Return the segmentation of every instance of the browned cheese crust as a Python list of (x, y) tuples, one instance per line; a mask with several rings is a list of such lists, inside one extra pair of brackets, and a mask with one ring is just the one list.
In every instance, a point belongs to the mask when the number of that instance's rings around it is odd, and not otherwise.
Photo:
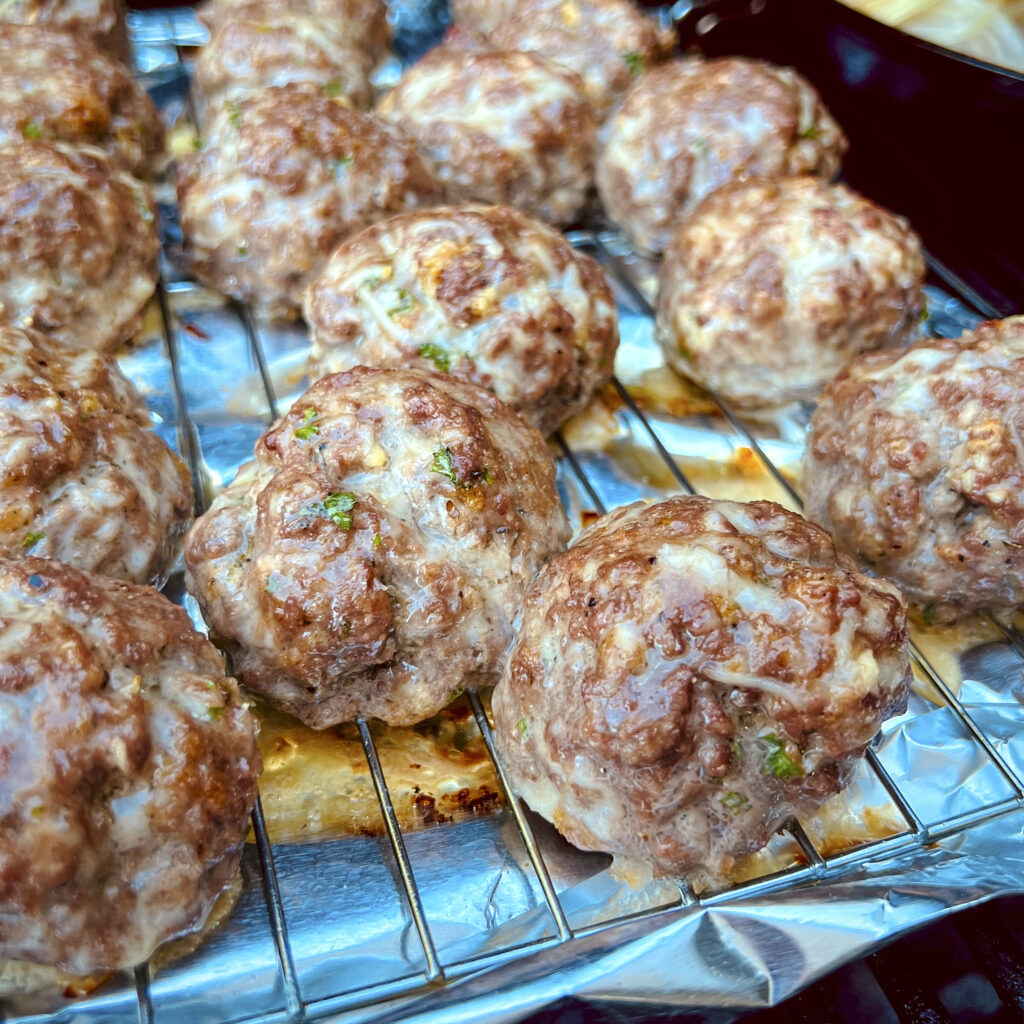
[(73, 347), (111, 349), (128, 339), (141, 324), (141, 311), (154, 292), (160, 243), (156, 228), (156, 209), (146, 185), (114, 168), (102, 152), (40, 142), (21, 141), (0, 146), (0, 324), (37, 328)]
[(976, 610), (1014, 611), (1024, 602), (1024, 316), (986, 323), (959, 339), (928, 339), (901, 351), (872, 353), (856, 359), (827, 387), (812, 418), (805, 460), (804, 487), (808, 513), (832, 532), (839, 545), (897, 583), (908, 598), (924, 606), (925, 620), (949, 621)]
[(185, 157), (178, 165), (178, 189), (182, 226), (198, 277), (218, 290), (272, 312), (298, 310), (306, 287), (342, 239), (391, 214), (438, 200), (437, 188), (412, 143), (399, 130), (328, 97), (321, 88), (284, 85), (222, 106), (210, 117), (202, 149)]
[(255, 456), (187, 535), (185, 554), (190, 586), (212, 628), (232, 653), (234, 665), (245, 685), (317, 729), (362, 715), (410, 725), (433, 715), (465, 687), (493, 682), (511, 638), (511, 623), (529, 581), (546, 558), (564, 548), (568, 526), (556, 491), (554, 465), (540, 434), (484, 390), (452, 378), (417, 372), (360, 367), (317, 382), (257, 444)]
[(792, 812), (809, 813), (845, 784), (850, 768), (887, 717), (905, 708), (910, 672), (904, 646), (906, 621), (902, 600), (893, 585), (861, 575), (823, 530), (772, 502), (736, 503), (680, 496), (649, 506), (637, 504), (612, 512), (585, 531), (573, 547), (545, 565), (527, 594), (515, 642), (492, 702), (498, 750), (518, 792), (579, 848), (605, 851), (649, 863), (657, 874), (695, 874), (717, 879), (741, 856), (762, 846)]
[(129, 53), (124, 22), (126, 10), (120, 0), (12, 0), (0, 6), (0, 21), (28, 25), (38, 25), (67, 33), (78, 38), (88, 39), (99, 49), (123, 61), (127, 61)]
[(205, 102), (215, 104), (274, 86), (303, 83), (322, 88), (328, 97), (345, 97), (357, 107), (369, 107), (372, 95), (369, 77), (373, 63), (353, 38), (349, 22), (304, 11), (257, 7), (243, 9), (240, 16), (223, 22), (213, 30), (210, 43), (202, 48), (196, 62), (194, 82)]
[(164, 152), (165, 129), (152, 102), (123, 65), (102, 53), (84, 39), (36, 25), (0, 24), (0, 143), (37, 139), (94, 146), (109, 154), (118, 166), (139, 175), (154, 171)]
[(596, 143), (596, 124), (591, 109), (581, 93), (582, 84), (576, 75), (536, 54), (505, 52), (474, 52), (451, 46), (437, 47), (407, 71), (379, 108), (382, 116), (404, 129), (427, 157), (450, 202), (470, 199), (516, 206), (554, 224), (571, 224), (579, 215), (592, 182)]
[(0, 957), (55, 965), (77, 974), (143, 963), (161, 941), (199, 926), (219, 893), (235, 875), (260, 767), (254, 721), (214, 647), (193, 629), (185, 612), (156, 591), (84, 573), (51, 560), (30, 558), (0, 566)]
[(191, 480), (183, 464), (151, 429), (146, 404), (108, 355), (68, 349), (36, 332), (0, 327), (0, 558), (13, 559), (31, 555), (57, 559), (80, 569), (141, 583), (161, 584), (166, 580), (192, 512)]
[(907, 222), (841, 186), (806, 177), (777, 180), (753, 179), (734, 183), (710, 195), (676, 231), (661, 267), (655, 332), (671, 366), (740, 407), (766, 407), (811, 398), (850, 358), (862, 351), (906, 342), (917, 328), (925, 268), (920, 243)]
[(610, 123), (597, 163), (597, 186), (606, 213), (640, 248), (659, 253), (668, 246), (676, 223), (688, 216), (704, 197), (729, 182), (754, 175), (772, 178), (807, 173), (830, 180), (837, 175), (848, 142), (811, 85), (793, 70), (745, 58), (729, 57), (712, 60), (689, 58), (676, 60), (652, 69), (640, 78)]
[(672, 29), (664, 29), (630, 0), (518, 0), (494, 4), (463, 0), (452, 5), (457, 24), (484, 37), (494, 49), (537, 52), (576, 73), (582, 81), (585, 96), (592, 106), (599, 122), (603, 122), (643, 70), (662, 60), (674, 47), (675, 37)]
[(603, 273), (594, 260), (573, 250), (561, 234), (513, 208), (465, 205), (400, 215), (375, 225), (341, 245), (309, 290), (304, 311), (312, 333), (311, 377), (360, 365), (408, 367), (445, 372), (488, 389), (547, 435), (586, 405), (593, 394), (610, 378), (619, 337), (613, 297)]
[(390, 42), (391, 33), (387, 18), (387, 7), (384, 0), (209, 0), (199, 11), (199, 19), (214, 33), (222, 26), (233, 20), (264, 20), (291, 13), (309, 15), (315, 20), (322, 19), (344, 24), (351, 44), (374, 63), (386, 53)]

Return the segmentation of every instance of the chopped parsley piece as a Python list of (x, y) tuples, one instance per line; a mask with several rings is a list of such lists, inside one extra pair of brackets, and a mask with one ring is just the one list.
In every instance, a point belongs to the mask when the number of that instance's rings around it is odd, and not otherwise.
[(456, 475), (452, 465), (450, 448), (446, 446), (437, 450), (433, 454), (433, 459), (431, 465), (431, 471), (442, 475), (446, 477), (454, 484), (459, 485), (460, 483)]
[(421, 357), (432, 360), (439, 371), (446, 373), (450, 371), (451, 362), (449, 353), (439, 346), (433, 343), (428, 342), (420, 346), (418, 353)]
[(231, 125), (237, 129), (240, 128), (242, 110), (238, 103), (230, 102), (227, 105), (228, 119)]
[(243, 240), (238, 244), (237, 249), (237, 253), (239, 256), (243, 256), (247, 255), (249, 250), (247, 242)]
[(645, 69), (645, 60), (641, 52), (633, 51), (623, 55), (622, 59), (625, 63), (634, 77), (643, 73)]
[(759, 738), (768, 746), (769, 750), (762, 766), (762, 774), (771, 774), (778, 778), (783, 780), (803, 777), (804, 773), (802, 766), (787, 755), (784, 743), (773, 734), (768, 734)]
[(528, 724), (525, 718), (520, 718), (517, 722), (515, 726), (521, 738), (524, 738), (528, 730)]
[(198, 151), (202, 149), (204, 144), (203, 139), (199, 135), (195, 135), (192, 139), (192, 147), (193, 151)]
[(719, 802), (728, 810), (737, 816), (750, 809), (751, 805), (749, 801), (742, 793), (735, 791), (729, 791), (719, 798)]
[(462, 689), (453, 689), (448, 695), (446, 699), (446, 705), (450, 704), (459, 698), (463, 692)]
[(37, 804), (32, 808), (31, 813), (34, 818), (41, 818), (45, 811), (45, 805), (41, 804)]
[(223, 715), (227, 709), (226, 706), (213, 706), (208, 708), (208, 714), (209, 718), (215, 721), (219, 720)]
[(324, 92), (327, 96), (332, 98), (340, 96), (342, 94), (343, 88), (341, 81), (334, 78), (323, 85)]
[(812, 140), (817, 139), (819, 133), (817, 129), (813, 124), (799, 133), (799, 138)]
[(30, 532), (23, 537), (22, 546), (24, 548), (29, 548), (45, 538), (45, 533), (41, 532)]
[(22, 133), (25, 139), (32, 140), (38, 140), (42, 138), (42, 130), (40, 126), (31, 120), (24, 127)]
[(932, 626), (935, 621), (935, 608), (934, 604), (930, 604), (921, 609), (921, 617), (926, 626)]
[(347, 531), (351, 528), (352, 524), (351, 512), (357, 502), (355, 495), (349, 492), (328, 494), (323, 503), (324, 514), (329, 518), (340, 528)]
[(304, 412), (303, 417), (302, 426), (293, 431), (294, 436), (301, 440), (308, 440), (314, 435), (318, 433), (318, 428), (315, 423), (319, 419), (319, 415), (315, 408), (309, 406)]
[(377, 548), (380, 548), (382, 545), (382, 539), (380, 534), (376, 533), (372, 540), (372, 545)]
[(353, 160), (352, 156), (346, 156), (341, 158), (331, 159), (329, 165), (333, 174), (337, 176), (344, 170), (350, 166)]
[(415, 308), (415, 300), (406, 289), (399, 288), (396, 294), (396, 300), (394, 305), (387, 309), (387, 315), (392, 318), (409, 313)]

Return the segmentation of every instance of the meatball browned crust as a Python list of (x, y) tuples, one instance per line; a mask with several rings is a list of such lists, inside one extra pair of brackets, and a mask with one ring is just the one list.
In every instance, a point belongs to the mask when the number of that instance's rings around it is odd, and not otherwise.
[(152, 430), (145, 402), (108, 355), (69, 349), (36, 332), (0, 327), (0, 559), (20, 558), (26, 554), (54, 558), (78, 568), (139, 583), (161, 584), (166, 580), (192, 512), (191, 480), (183, 464)]
[(986, 323), (959, 339), (928, 339), (901, 351), (870, 353), (852, 361), (826, 389), (812, 418), (805, 458), (804, 485), (808, 514), (831, 531), (839, 545), (897, 583), (909, 599), (923, 605), (926, 620), (947, 621), (976, 610), (1012, 611), (1024, 606), (1024, 364), (1024, 316)]
[(841, 186), (807, 177), (777, 180), (755, 179), (734, 183), (710, 195), (676, 231), (661, 267), (655, 331), (671, 366), (739, 407), (765, 407), (810, 398), (856, 353), (909, 340), (918, 325), (925, 268), (920, 243), (907, 222)]
[(296, 85), (272, 88), (224, 105), (209, 119), (203, 147), (178, 163), (178, 190), (182, 225), (197, 276), (220, 291), (273, 312), (299, 309), (305, 288), (344, 238), (391, 214), (438, 199), (436, 186), (412, 143), (400, 131), (327, 96), (322, 89)]
[(772, 502), (737, 503), (679, 496), (650, 506), (635, 504), (609, 514), (584, 532), (572, 549), (547, 563), (527, 593), (517, 637), (492, 702), (498, 746), (517, 792), (576, 845), (648, 862), (658, 874), (700, 874), (715, 879), (728, 871), (734, 859), (759, 848), (791, 813), (810, 813), (845, 783), (852, 760), (862, 753), (883, 720), (905, 708), (910, 677), (903, 602), (893, 585), (862, 575), (823, 530)]
[(36, 25), (0, 24), (0, 143), (36, 139), (94, 146), (109, 154), (119, 167), (140, 175), (154, 170), (164, 151), (165, 130), (153, 103), (122, 64), (102, 53), (84, 39)]
[(675, 41), (674, 31), (662, 27), (630, 0), (516, 0), (512, 3), (480, 3), (475, 0), (454, 3), (453, 11), (457, 24), (480, 34), (496, 49), (537, 52), (580, 75), (585, 95), (600, 122), (604, 120), (642, 71), (658, 62), (671, 51)]
[(0, 957), (55, 965), (80, 975), (144, 962), (161, 941), (200, 926), (217, 896), (235, 875), (260, 767), (254, 721), (214, 647), (193, 629), (185, 612), (151, 589), (87, 574), (48, 559), (29, 558), (0, 565)]
[(756, 175), (772, 178), (812, 173), (831, 181), (838, 173), (847, 140), (811, 85), (793, 70), (746, 58), (730, 57), (713, 60), (686, 58), (666, 63), (642, 75), (610, 123), (597, 164), (597, 186), (605, 212), (643, 249), (660, 253), (668, 246), (675, 224), (688, 215), (705, 196), (733, 180)]
[(311, 377), (360, 365), (410, 367), (444, 372), (489, 389), (546, 435), (582, 408), (611, 375), (618, 338), (617, 318), (611, 290), (597, 262), (573, 249), (561, 234), (514, 208), (465, 205), (398, 215), (375, 225), (340, 246), (306, 295), (305, 316), (312, 334)]
[(487, 392), (459, 380), (418, 372), (359, 367), (318, 381), (257, 444), (254, 458), (197, 522), (185, 541), (189, 584), (213, 630), (224, 640), (244, 684), (317, 729), (362, 715), (401, 725), (418, 722), (436, 713), (464, 687), (492, 682), (510, 641), (512, 621), (528, 583), (544, 560), (564, 547), (568, 525), (555, 488), (555, 468), (541, 435)]
[(0, 326), (35, 327), (71, 346), (109, 350), (129, 338), (141, 324), (141, 311), (154, 292), (160, 244), (156, 228), (156, 210), (147, 188), (136, 179), (115, 169), (106, 156), (98, 150), (27, 141), (0, 146)]
[(118, 0), (11, 0), (0, 6), (0, 21), (29, 25), (39, 25), (90, 40), (98, 48), (122, 60), (127, 60), (129, 56), (124, 20), (125, 14), (124, 5)]
[(347, 22), (300, 11), (256, 8), (243, 10), (244, 16), (225, 21), (213, 31), (210, 43), (201, 49), (196, 63), (194, 80), (206, 104), (233, 99), (274, 86), (303, 83), (321, 87), (329, 97), (343, 96), (359, 107), (369, 106), (372, 94), (369, 78), (373, 63), (354, 42)]
[(517, 206), (557, 225), (574, 222), (583, 207), (592, 178), (596, 144), (596, 123), (576, 75), (536, 54), (505, 52), (475, 52), (441, 45), (410, 68), (380, 106), (380, 115), (400, 126), (420, 146), (451, 202), (471, 199)]

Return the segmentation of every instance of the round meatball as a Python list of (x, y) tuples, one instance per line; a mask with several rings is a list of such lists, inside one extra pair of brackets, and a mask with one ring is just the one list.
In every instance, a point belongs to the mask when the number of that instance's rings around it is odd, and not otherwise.
[(145, 961), (161, 941), (200, 926), (218, 895), (235, 877), (260, 767), (254, 721), (214, 647), (192, 628), (186, 613), (154, 590), (87, 574), (52, 560), (29, 558), (0, 564), (0, 645), (4, 651), (0, 678), (0, 957), (54, 965), (77, 974), (125, 968)]
[(156, 228), (156, 209), (147, 188), (135, 178), (117, 170), (99, 150), (26, 141), (0, 146), (0, 324), (37, 328), (74, 347), (100, 349), (116, 348), (140, 327), (142, 309), (153, 294), (158, 274), (159, 239)]
[(738, 182), (711, 194), (677, 230), (662, 264), (657, 305), (656, 334), (673, 368), (741, 408), (767, 407), (810, 398), (856, 353), (909, 340), (918, 325), (925, 268), (919, 240), (905, 221), (839, 185), (808, 177), (778, 180), (754, 179)]
[(203, 147), (178, 163), (178, 189), (182, 227), (190, 249), (196, 275), (216, 289), (270, 312), (298, 310), (305, 289), (343, 239), (389, 214), (437, 200), (437, 188), (412, 143), (400, 131), (327, 96), (322, 89), (294, 85), (271, 88), (223, 106), (210, 118)]
[(493, 4), (462, 0), (453, 6), (457, 24), (483, 35), (492, 47), (501, 50), (519, 50), (539, 53), (578, 74), (585, 94), (599, 122), (604, 120), (643, 70), (659, 61), (672, 50), (675, 40), (674, 30), (661, 28), (656, 20), (642, 12), (631, 0), (515, 0)]
[(984, 324), (959, 339), (928, 339), (903, 350), (871, 353), (852, 361), (826, 389), (812, 418), (804, 466), (804, 485), (808, 514), (831, 531), (839, 545), (897, 583), (909, 599), (924, 606), (925, 620), (949, 621), (976, 610), (1013, 611), (1024, 606), (1024, 322), (1024, 316)]
[(910, 677), (904, 604), (894, 586), (859, 573), (823, 530), (772, 502), (736, 503), (686, 496), (621, 508), (586, 529), (572, 549), (548, 562), (527, 592), (518, 633), (492, 701), (497, 744), (517, 792), (577, 846), (651, 863), (656, 873), (722, 877), (736, 858), (762, 847), (787, 816), (812, 812), (845, 784), (850, 769), (885, 719), (905, 708)]
[(89, 40), (99, 49), (126, 62), (130, 56), (125, 25), (125, 9), (120, 0), (9, 0), (0, 6), (0, 21), (28, 25), (39, 25)]
[(101, 53), (85, 39), (35, 25), (0, 24), (0, 143), (38, 139), (94, 146), (106, 152), (121, 168), (139, 174), (154, 171), (164, 151), (165, 129), (151, 100), (133, 80), (125, 66)]
[(772, 178), (810, 173), (830, 180), (837, 175), (847, 141), (811, 85), (793, 70), (745, 58), (729, 57), (713, 60), (690, 58), (669, 62), (644, 73), (610, 123), (597, 164), (597, 188), (606, 213), (639, 247), (659, 254), (668, 246), (675, 224), (689, 214), (704, 197), (729, 182), (754, 175)]
[(300, 11), (248, 8), (241, 13), (246, 16), (227, 20), (214, 30), (209, 44), (201, 49), (196, 64), (194, 81), (206, 103), (235, 99), (274, 86), (303, 83), (321, 87), (328, 97), (343, 96), (357, 106), (368, 107), (372, 97), (369, 76), (373, 65), (353, 40), (348, 22)]
[(0, 327), (0, 559), (16, 559), (28, 554), (58, 559), (78, 568), (140, 583), (162, 584), (166, 579), (193, 511), (190, 478), (183, 464), (152, 431), (146, 404), (110, 357), (93, 352), (71, 350), (36, 332)]
[(313, 16), (312, 26), (320, 19), (344, 23), (351, 44), (374, 63), (387, 52), (391, 35), (387, 17), (388, 12), (385, 0), (209, 0), (200, 11), (199, 18), (214, 35), (220, 26), (234, 20), (258, 20), (276, 17), (281, 14), (305, 14)]
[(444, 45), (433, 50), (407, 72), (381, 105), (380, 114), (401, 127), (427, 156), (450, 201), (470, 199), (514, 205), (555, 224), (570, 224), (579, 216), (592, 181), (596, 142), (596, 125), (591, 109), (581, 94), (581, 84), (576, 75), (535, 54), (504, 52), (472, 52)]
[(362, 367), (319, 380), (257, 444), (255, 456), (187, 535), (185, 552), (189, 586), (215, 632), (225, 640), (243, 683), (314, 728), (325, 728), (360, 715), (408, 725), (432, 716), (465, 687), (492, 682), (510, 641), (512, 621), (527, 585), (545, 559), (564, 547), (568, 525), (555, 488), (555, 468), (541, 435), (490, 394), (468, 383), (432, 374)]
[(342, 245), (310, 288), (304, 308), (312, 339), (310, 373), (314, 377), (363, 365), (435, 369), (489, 389), (546, 435), (587, 405), (592, 395), (610, 379), (619, 338), (613, 295), (597, 262), (573, 250), (561, 234), (513, 208), (466, 205), (399, 215), (370, 228)]

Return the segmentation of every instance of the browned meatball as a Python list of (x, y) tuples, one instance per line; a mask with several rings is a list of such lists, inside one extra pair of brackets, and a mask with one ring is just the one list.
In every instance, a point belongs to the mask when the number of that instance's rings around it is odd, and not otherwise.
[(0, 21), (29, 25), (35, 24), (87, 39), (100, 49), (125, 62), (129, 56), (127, 37), (124, 23), (125, 9), (120, 0), (10, 0), (0, 6)]
[(257, 444), (255, 456), (188, 534), (185, 554), (190, 586), (214, 631), (227, 643), (244, 684), (317, 729), (361, 715), (409, 725), (433, 715), (465, 687), (489, 683), (501, 665), (524, 589), (545, 559), (564, 547), (568, 526), (556, 491), (554, 466), (541, 435), (488, 393), (464, 382), (434, 374), (360, 367), (318, 381)]
[(99, 349), (113, 348), (130, 337), (141, 323), (141, 312), (155, 289), (159, 248), (155, 207), (146, 187), (136, 179), (115, 169), (101, 151), (39, 142), (23, 141), (0, 146), (0, 324), (39, 328), (70, 346)]
[(387, 215), (438, 199), (436, 187), (413, 145), (400, 131), (327, 96), (322, 89), (294, 85), (272, 88), (225, 105), (210, 118), (203, 147), (178, 163), (178, 189), (182, 225), (197, 275), (212, 287), (272, 312), (297, 310), (306, 287), (342, 239)]
[(29, 558), (0, 566), (0, 957), (55, 965), (77, 974), (128, 967), (144, 961), (161, 941), (200, 926), (217, 896), (235, 875), (260, 767), (254, 721), (214, 647), (192, 628), (186, 613), (154, 590), (80, 572), (53, 560)]
[(210, 0), (200, 10), (200, 19), (214, 34), (220, 26), (237, 19), (258, 20), (289, 13), (311, 15), (315, 18), (345, 23), (352, 46), (375, 62), (387, 51), (391, 34), (387, 19), (387, 7), (384, 0)]
[(456, 23), (483, 35), (495, 49), (537, 52), (575, 72), (581, 78), (585, 94), (599, 121), (603, 121), (642, 71), (661, 60), (674, 46), (674, 31), (658, 27), (658, 22), (629, 0), (516, 0), (492, 5), (471, 0), (454, 4)]
[(14, 559), (28, 554), (54, 558), (84, 570), (142, 583), (164, 583), (193, 512), (188, 470), (151, 429), (146, 405), (110, 357), (87, 351), (73, 351), (36, 332), (0, 327), (0, 559)]
[(803, 472), (808, 513), (832, 532), (838, 544), (896, 582), (910, 599), (923, 605), (926, 620), (947, 621), (979, 609), (1005, 611), (1024, 607), (1024, 334), (1024, 316), (987, 323), (958, 339), (928, 339), (901, 351), (871, 353), (852, 361), (826, 389), (812, 418)]
[(908, 341), (918, 324), (925, 267), (919, 241), (906, 222), (843, 187), (806, 177), (779, 180), (753, 179), (734, 183), (710, 195), (677, 230), (662, 265), (657, 306), (657, 336), (672, 367), (739, 407), (766, 407), (810, 398), (857, 352)]
[(596, 124), (591, 109), (582, 96), (578, 76), (535, 54), (504, 52), (473, 52), (441, 45), (409, 69), (380, 106), (380, 115), (400, 126), (413, 139), (428, 158), (450, 201), (473, 199), (516, 206), (557, 225), (574, 222), (583, 207), (592, 178), (596, 143)]
[(747, 58), (730, 57), (707, 61), (693, 57), (666, 63), (643, 74), (610, 124), (597, 163), (597, 184), (604, 210), (641, 248), (660, 253), (667, 247), (676, 223), (687, 216), (705, 196), (729, 182), (754, 175), (774, 178), (807, 173), (831, 180), (838, 172), (847, 141), (811, 85), (794, 71)]
[(618, 339), (617, 317), (611, 291), (597, 262), (573, 250), (561, 234), (513, 208), (466, 205), (397, 215), (372, 227), (341, 245), (310, 289), (304, 307), (312, 338), (311, 377), (360, 365), (432, 368), (489, 389), (547, 435), (580, 409), (611, 376)]
[(497, 742), (518, 793), (576, 845), (650, 863), (657, 874), (695, 874), (719, 879), (736, 858), (761, 847), (788, 815), (812, 812), (846, 783), (849, 770), (887, 717), (905, 708), (910, 677), (903, 602), (893, 585), (860, 574), (823, 530), (772, 502), (736, 503), (680, 496), (648, 506), (637, 504), (615, 511), (584, 531), (573, 548), (547, 563), (527, 593), (516, 640), (492, 700)]
[(98, 51), (91, 43), (61, 32), (34, 25), (0, 24), (0, 143), (38, 139), (95, 146), (108, 153), (119, 166), (138, 175), (154, 170), (164, 151), (165, 130), (153, 103), (121, 64)]
[(196, 64), (194, 80), (206, 104), (223, 102), (271, 87), (297, 83), (307, 83), (322, 88), (328, 97), (344, 96), (359, 108), (369, 106), (372, 94), (369, 77), (373, 64), (353, 40), (348, 22), (301, 11), (272, 8), (245, 8), (240, 16), (223, 22), (213, 30), (211, 42), (201, 49)]

